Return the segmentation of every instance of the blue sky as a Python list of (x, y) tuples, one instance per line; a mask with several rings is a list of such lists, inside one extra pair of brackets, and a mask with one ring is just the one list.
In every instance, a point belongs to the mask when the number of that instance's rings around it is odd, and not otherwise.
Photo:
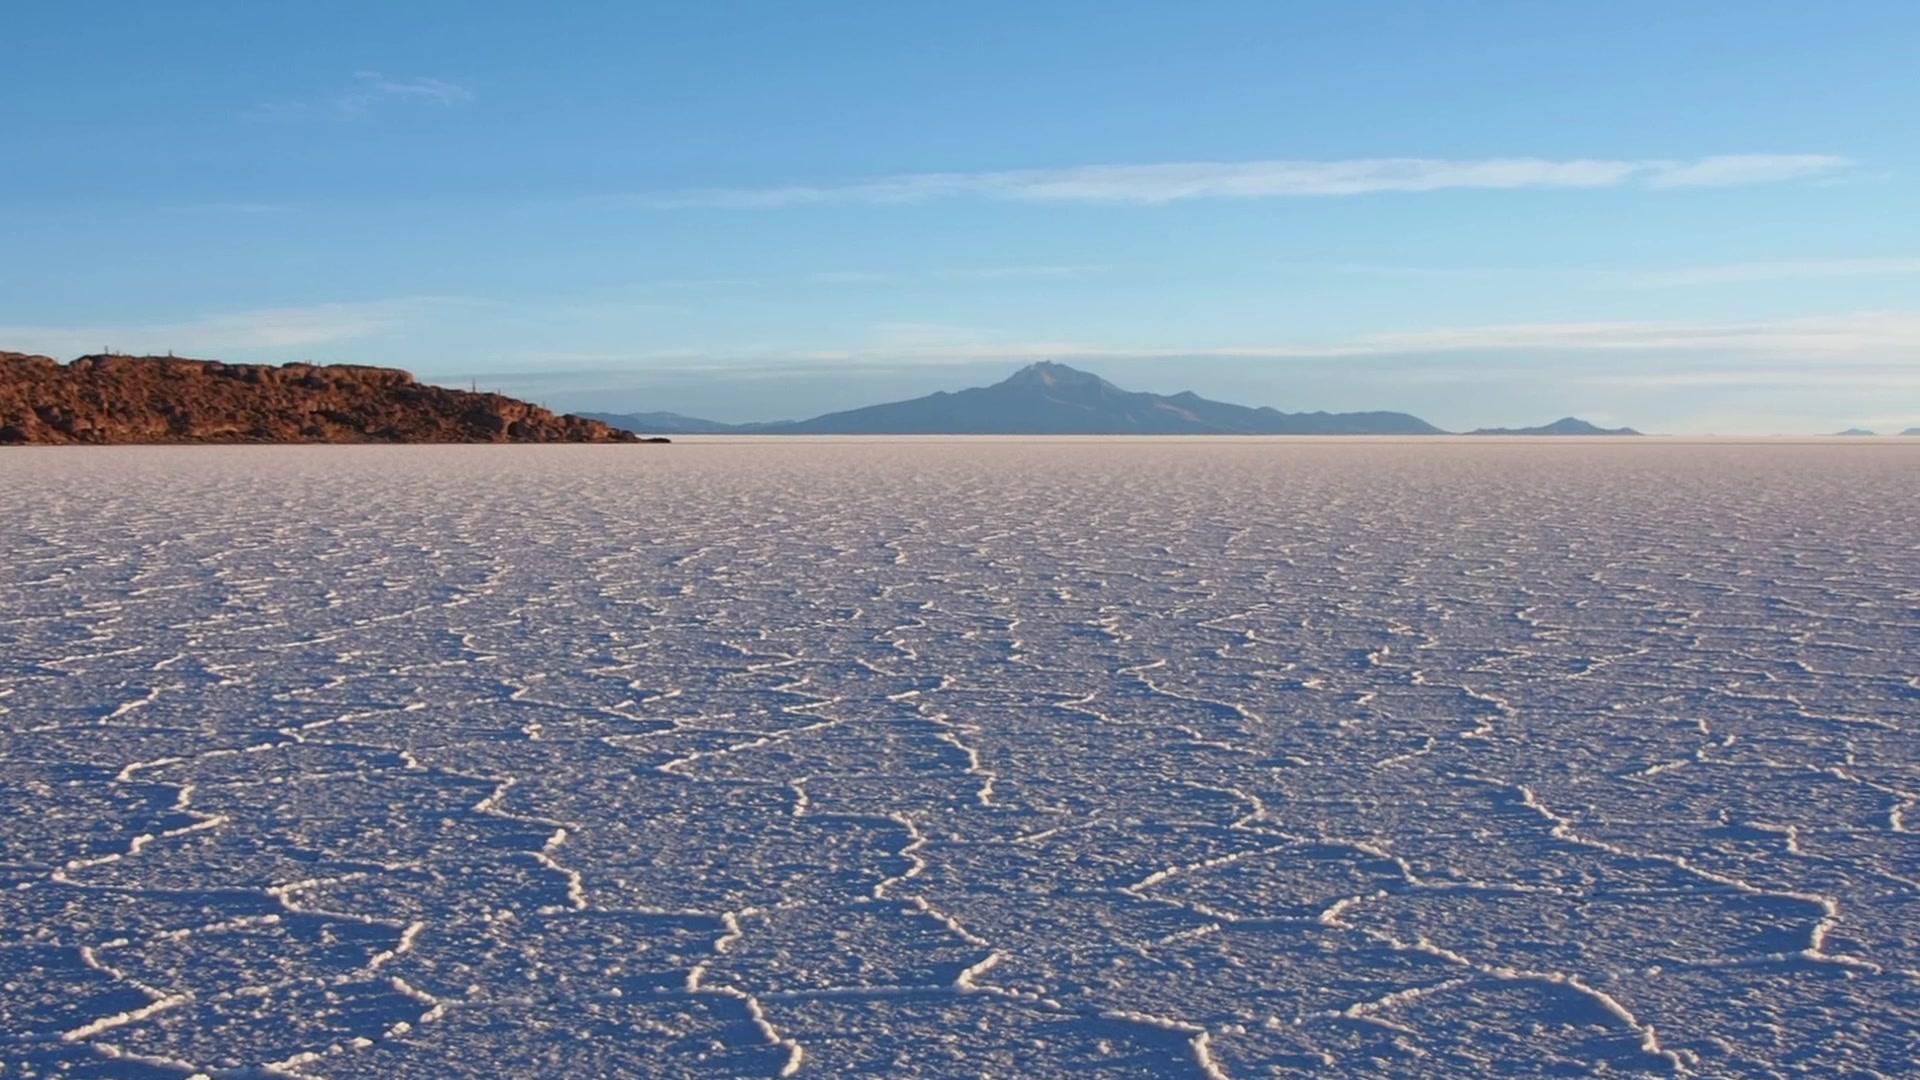
[(670, 409), (731, 420), (795, 416), (994, 380), (1031, 359), (1061, 359), (1131, 386), (1297, 409), (1406, 408), (1445, 426), (1539, 422), (1567, 413), (1665, 431), (1803, 431), (1920, 426), (1920, 6), (1906, 2), (1746, 3), (685, 4), (87, 4), (26, 6), (7, 15), (10, 75), (0, 94), (0, 346), (72, 356), (104, 347), (273, 362), (297, 359), (395, 364), (447, 383), (475, 381), (563, 408)]

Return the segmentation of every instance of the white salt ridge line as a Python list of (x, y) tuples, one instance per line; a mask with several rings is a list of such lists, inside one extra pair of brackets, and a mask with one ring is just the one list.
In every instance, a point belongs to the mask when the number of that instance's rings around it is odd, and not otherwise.
[(927, 869), (927, 861), (917, 853), (928, 843), (928, 838), (920, 831), (916, 823), (904, 813), (887, 814), (885, 819), (907, 830), (909, 842), (896, 852), (896, 856), (907, 859), (910, 865), (903, 873), (883, 880), (875, 885), (870, 893), (871, 898), (877, 900), (886, 899), (886, 891), (896, 884), (918, 877)]
[[(80, 945), (74, 949), (81, 959), (81, 967), (87, 970), (93, 970), (124, 986), (130, 986), (140, 994), (145, 994), (149, 1001), (158, 1001), (164, 997), (172, 997), (163, 990), (157, 990), (135, 978), (131, 978), (124, 972), (103, 961), (91, 945)], [(115, 944), (125, 942), (125, 938), (115, 938)]]
[(161, 931), (150, 936), (149, 941), (184, 941), (198, 935), (245, 929), (258, 926), (272, 926), (280, 924), (284, 919), (278, 913), (256, 916), (244, 916), (193, 927)]
[(96, 1036), (117, 1028), (144, 1020), (158, 1013), (191, 1003), (194, 999), (192, 993), (179, 993), (163, 996), (141, 1007), (100, 1018), (62, 1033), (61, 1042), (76, 1043), (92, 1039)]
[[(685, 767), (700, 762), (750, 750), (759, 749), (788, 741), (795, 737), (829, 729), (854, 722), (854, 718), (827, 718), (808, 724), (776, 732), (715, 750), (695, 752), (655, 766), (656, 771), (692, 780), (700, 779), (683, 771)], [(782, 707), (781, 712), (792, 713), (805, 709), (825, 707), (845, 701), (844, 697), (834, 697), (805, 705)]]
[(562, 875), (566, 880), (567, 907), (563, 908), (550, 904), (539, 909), (541, 914), (554, 914), (565, 910), (582, 911), (588, 907), (583, 878), (579, 872), (561, 864), (553, 856), (553, 852), (566, 842), (569, 834), (567, 828), (561, 827), (554, 831), (540, 850), (528, 853), (531, 859), (549, 871)]
[[(1207, 748), (1250, 757), (1257, 756), (1256, 752), (1225, 741), (1211, 738), (1190, 725), (1176, 724), (1165, 725), (1170, 730), (1177, 731), (1185, 735), (1192, 744)], [(1184, 700), (1199, 700), (1188, 698)]]
[(1349, 910), (1369, 900), (1383, 899), (1389, 895), (1386, 891), (1382, 890), (1370, 894), (1358, 895), (1340, 898), (1319, 913), (1315, 921), (1326, 927), (1345, 930), (1356, 929), (1349, 924), (1342, 921), (1341, 917)]
[(1080, 830), (1090, 827), (1089, 823), (1075, 823), (1050, 828), (1031, 833), (1018, 835), (1012, 839), (1011, 843), (1018, 845), (1029, 845), (1041, 843), (1063, 833)]
[(851, 1000), (878, 1000), (941, 995), (952, 993), (953, 987), (949, 984), (882, 984), (876, 985), (838, 986), (763, 992), (755, 996), (762, 1002), (793, 1002)]
[[(363, 1049), (374, 1044), (363, 1036), (329, 1046), (326, 1051), (303, 1051), (277, 1061), (266, 1063), (251, 1071), (257, 1076), (283, 1078), (287, 1080), (317, 1080), (311, 1074), (300, 1072), (301, 1067), (319, 1064), (325, 1061), (327, 1057), (343, 1052), (348, 1049)], [(221, 1074), (216, 1074), (215, 1080), (220, 1080)]]
[(1005, 958), (1005, 954), (997, 949), (981, 960), (965, 968), (958, 973), (952, 983), (952, 990), (963, 994), (981, 992), (987, 989), (978, 985), (975, 980), (1000, 964)]
[(213, 1080), (213, 1074), (183, 1060), (126, 1050), (111, 1044), (95, 1041), (87, 1043), (88, 1048), (98, 1056), (108, 1060), (133, 1064), (156, 1071), (178, 1074), (189, 1080)]
[(1179, 1019), (1126, 1010), (1106, 1010), (1099, 1014), (1102, 1019), (1130, 1023), (1189, 1036), (1189, 1046), (1193, 1061), (1201, 1076), (1208, 1080), (1231, 1080), (1230, 1076), (1212, 1056), (1209, 1030), (1203, 1026)]
[[(428, 702), (414, 701), (395, 707), (372, 709), (354, 710), (332, 717), (276, 729), (278, 733), (297, 743), (307, 743), (306, 733), (361, 719), (422, 711), (428, 709)], [(252, 751), (270, 749), (279, 744), (262, 744), (246, 749)], [(350, 678), (342, 678), (340, 682), (349, 682)], [(222, 751), (213, 751), (216, 755)]]
[(1267, 806), (1259, 796), (1236, 786), (1207, 784), (1194, 781), (1180, 780), (1180, 785), (1189, 789), (1225, 795), (1248, 804), (1251, 808), (1248, 812), (1228, 823), (1225, 827), (1232, 830), (1259, 831), (1254, 829), (1255, 824), (1266, 817), (1268, 810)]
[(386, 1038), (405, 1034), (418, 1024), (432, 1023), (444, 1017), (449, 1008), (448, 1004), (436, 996), (415, 987), (399, 976), (393, 976), (388, 980), (391, 987), (398, 993), (428, 1008), (413, 1022), (399, 1021), (387, 1029)]
[[(1160, 947), (1171, 946), (1182, 942), (1196, 940), (1220, 933), (1224, 930), (1223, 921), (1213, 921), (1200, 926), (1167, 934), (1155, 940), (1155, 945)], [(1193, 908), (1197, 910), (1202, 907), (1196, 903)]]
[[(375, 953), (363, 967), (333, 976), (327, 981), (334, 986), (343, 986), (377, 970), (393, 959), (414, 949), (425, 922), (412, 922), (403, 928), (394, 920), (302, 907), (290, 899), (290, 892), (341, 880), (358, 880), (372, 875), (367, 872), (352, 872), (331, 878), (311, 878), (262, 890), (291, 915), (304, 915), (401, 931), (396, 947)], [(146, 1018), (161, 1007), (173, 1007), (194, 999), (194, 993), (165, 994), (102, 963), (92, 948), (82, 944), (79, 953), (84, 968), (97, 970), (155, 1000), (153, 1005), (92, 1022), (77, 1032), (104, 1030)], [(151, 940), (180, 940), (227, 930), (243, 930), (249, 926), (274, 926), (283, 919), (278, 915), (258, 915), (155, 933)], [(263, 1067), (213, 1070), (213, 1076), (299, 1076), (272, 1063)], [(270, 994), (274, 986), (285, 986), (283, 982), (272, 986), (252, 986), (207, 997), (207, 1001), (227, 1001), (233, 997)], [(117, 940), (114, 945), (126, 945), (125, 940)], [(198, 1068), (187, 1068), (198, 1075)]]
[[(1410, 943), (1380, 931), (1346, 922), (1340, 916), (1367, 898), (1357, 896), (1343, 899), (1322, 912), (1318, 920), (1323, 925), (1340, 930), (1356, 932), (1400, 951), (1414, 951), (1435, 957), (1455, 966), (1464, 968), (1504, 981), (1538, 982), (1567, 987), (1593, 1001), (1639, 1036), (1643, 1054), (1667, 1061), (1673, 1070), (1684, 1075), (1689, 1072), (1689, 1065), (1697, 1060), (1690, 1051), (1676, 1052), (1666, 1050), (1660, 1043), (1653, 1025), (1641, 1023), (1621, 1002), (1576, 976), (1558, 972), (1532, 971), (1476, 962), (1464, 955), (1420, 937)], [(1372, 898), (1386, 897), (1386, 892), (1378, 892)]]
[(1550, 835), (1567, 842), (1606, 852), (1617, 857), (1662, 862), (1705, 880), (1734, 889), (1746, 895), (1791, 900), (1817, 907), (1822, 914), (1810, 929), (1807, 947), (1797, 953), (1769, 954), (1768, 959), (1780, 960), (1795, 956), (1813, 962), (1884, 974), (1886, 970), (1882, 965), (1860, 957), (1825, 953), (1824, 944), (1828, 933), (1838, 924), (1840, 908), (1836, 900), (1823, 894), (1762, 888), (1739, 878), (1697, 866), (1683, 856), (1654, 852), (1640, 852), (1583, 836), (1574, 829), (1572, 820), (1556, 813), (1541, 803), (1528, 784), (1512, 785), (1522, 796), (1522, 803), (1553, 824)]
[(1409, 943), (1372, 929), (1341, 924), (1343, 928), (1356, 930), (1395, 949), (1421, 952), (1501, 981), (1538, 983), (1566, 987), (1589, 999), (1639, 1037), (1638, 1047), (1644, 1055), (1666, 1061), (1671, 1069), (1680, 1075), (1691, 1075), (1690, 1065), (1697, 1063), (1697, 1056), (1690, 1051), (1669, 1051), (1663, 1047), (1652, 1024), (1643, 1023), (1617, 999), (1593, 987), (1578, 976), (1560, 972), (1538, 971), (1479, 963), (1459, 953), (1435, 944), (1423, 937)]
[[(1256, 727), (1265, 723), (1264, 717), (1235, 702), (1216, 699), (1169, 689), (1160, 685), (1139, 672), (1165, 666), (1165, 660), (1157, 660), (1134, 671), (1122, 668), (1122, 672), (1133, 673), (1152, 693), (1162, 696), (1231, 712), (1239, 717), (1244, 723)], [(1240, 749), (1223, 743), (1220, 745)]]
[(168, 684), (170, 685), (149, 687), (144, 695), (138, 698), (124, 702), (99, 719), (101, 723), (111, 722), (139, 709), (151, 704), (165, 691), (170, 690), (181, 689), (180, 684)]
[(920, 709), (921, 714), (943, 728), (934, 738), (953, 747), (964, 755), (967, 762), (964, 771), (969, 775), (980, 778), (980, 782), (975, 794), (975, 802), (982, 807), (992, 807), (995, 784), (999, 781), (997, 772), (983, 766), (978, 750), (960, 738), (959, 731), (966, 730), (944, 713), (927, 711), (923, 705)]
[(703, 963), (694, 966), (689, 972), (684, 989), (688, 994), (722, 996), (740, 1002), (766, 1045), (784, 1049), (788, 1055), (777, 1076), (789, 1077), (798, 1073), (805, 1059), (804, 1048), (796, 1041), (783, 1037), (767, 1018), (760, 1000), (753, 994), (735, 987), (726, 985), (707, 985), (703, 982), (707, 966)]
[[(722, 912), (719, 918), (725, 932), (713, 942), (714, 953), (723, 955), (729, 952), (744, 936), (744, 931), (738, 919), (743, 916), (752, 917), (762, 913), (762, 909), (750, 906), (733, 911)], [(704, 969), (706, 965), (702, 964), (699, 969)]]
[(1799, 827), (1793, 824), (1779, 825), (1758, 821), (1751, 821), (1744, 824), (1753, 830), (1782, 837), (1784, 841), (1784, 850), (1789, 854), (1802, 857), (1812, 857), (1800, 845), (1800, 836)]
[(939, 923), (950, 932), (969, 944), (979, 948), (992, 948), (991, 943), (970, 931), (954, 917), (933, 905), (920, 896), (905, 897), (904, 902), (914, 909), (916, 913), (923, 914)]
[(1153, 872), (1133, 884), (1120, 887), (1119, 892), (1138, 897), (1144, 892), (1180, 874), (1210, 869), (1233, 864), (1251, 858), (1286, 850), (1296, 846), (1293, 842), (1259, 848), (1238, 851), (1193, 863), (1172, 865)]
[(178, 785), (173, 812), (193, 815), (198, 819), (188, 825), (154, 834), (144, 833), (131, 838), (126, 851), (82, 859), (71, 860), (52, 872), (50, 879), (57, 883), (85, 888), (85, 884), (71, 879), (70, 873), (98, 866), (116, 863), (139, 854), (156, 840), (170, 839), (216, 828), (229, 823), (231, 819), (226, 814), (206, 814), (191, 807), (191, 799), (195, 784)]
[(189, 759), (183, 757), (162, 757), (154, 759), (132, 762), (123, 766), (116, 774), (112, 782), (116, 783), (125, 784), (134, 782), (134, 773), (147, 769), (156, 768), (183, 762)]
[(341, 974), (333, 979), (334, 984), (343, 984), (374, 973), (391, 961), (412, 951), (426, 928), (425, 922), (417, 920), (403, 923), (396, 919), (304, 906), (294, 901), (291, 894), (325, 885), (370, 879), (374, 874), (366, 871), (356, 871), (345, 874), (301, 880), (268, 887), (264, 892), (290, 914), (320, 917), (329, 920), (394, 931), (399, 935), (393, 948), (374, 953), (365, 964), (351, 972)]
[(1437, 748), (1437, 741), (1431, 736), (1425, 736), (1423, 740), (1424, 745), (1418, 749), (1387, 757), (1376, 761), (1372, 767), (1376, 770), (1383, 770), (1393, 768), (1432, 753)]
[(420, 935), (426, 929), (426, 923), (422, 920), (415, 920), (406, 926), (394, 948), (375, 953), (364, 967), (366, 971), (373, 972), (395, 959), (411, 952), (414, 948)]
[(1463, 976), (1448, 979), (1428, 985), (1401, 989), (1371, 1000), (1356, 1002), (1338, 1010), (1327, 1010), (1317, 1015), (1327, 1018), (1348, 1019), (1376, 1024), (1405, 1035), (1416, 1036), (1420, 1033), (1415, 1029), (1380, 1017), (1376, 1014), (1436, 993), (1441, 993), (1472, 983), (1472, 977)]

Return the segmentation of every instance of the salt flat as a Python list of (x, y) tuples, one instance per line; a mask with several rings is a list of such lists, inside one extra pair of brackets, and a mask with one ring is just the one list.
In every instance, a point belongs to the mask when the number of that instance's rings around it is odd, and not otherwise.
[(0, 461), (0, 1076), (1051, 1076), (1912, 1075), (1920, 1033), (1920, 445), (1435, 441), (694, 441), (663, 448), (247, 448), (13, 451)]

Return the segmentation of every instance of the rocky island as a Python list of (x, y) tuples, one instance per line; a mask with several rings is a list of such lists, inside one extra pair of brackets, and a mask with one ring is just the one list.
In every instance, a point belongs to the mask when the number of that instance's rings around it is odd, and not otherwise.
[(420, 383), (408, 371), (370, 366), (294, 364), (276, 366), (150, 356), (92, 354), (64, 364), (45, 356), (0, 351), (0, 444), (279, 443), (605, 443), (642, 441), (632, 433), (599, 420), (561, 414), (499, 394), (460, 391)]

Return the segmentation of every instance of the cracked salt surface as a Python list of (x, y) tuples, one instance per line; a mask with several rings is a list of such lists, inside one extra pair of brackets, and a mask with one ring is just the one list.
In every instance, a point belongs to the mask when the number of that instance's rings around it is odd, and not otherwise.
[(617, 448), (300, 448), (21, 450), (0, 461), (0, 1076), (998, 1076), (1914, 1075), (1920, 1039), (1920, 453), (1905, 447), (1233, 441), (692, 441), (661, 454)]

